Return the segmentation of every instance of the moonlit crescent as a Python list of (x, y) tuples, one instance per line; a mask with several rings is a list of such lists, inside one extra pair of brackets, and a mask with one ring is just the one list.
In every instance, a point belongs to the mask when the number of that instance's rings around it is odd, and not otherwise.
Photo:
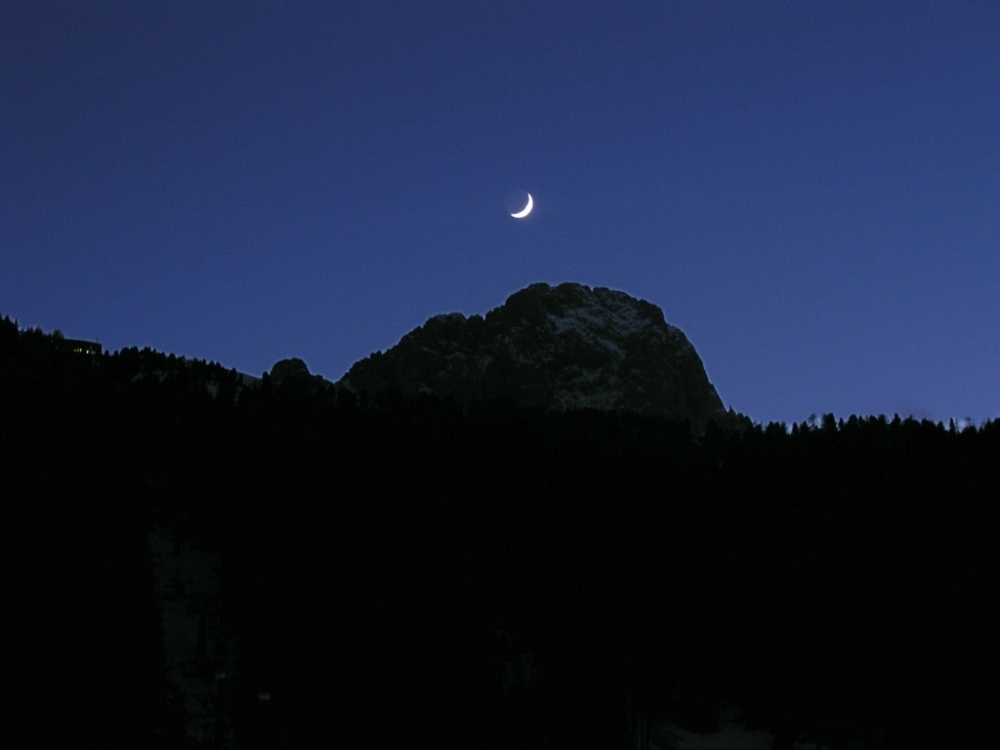
[(518, 218), (518, 219), (526, 217), (532, 210), (533, 206), (533, 200), (531, 194), (527, 192), (527, 203), (525, 207), (519, 212), (509, 214), (514, 218)]

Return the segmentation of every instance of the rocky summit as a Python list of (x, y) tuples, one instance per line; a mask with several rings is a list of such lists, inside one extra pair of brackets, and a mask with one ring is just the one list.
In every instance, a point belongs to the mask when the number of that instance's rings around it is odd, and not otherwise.
[(466, 404), (476, 401), (493, 401), (515, 405), (558, 409), (587, 408), (628, 411), (688, 420), (700, 432), (712, 419), (730, 425), (737, 415), (726, 411), (693, 346), (680, 329), (667, 323), (660, 308), (620, 291), (571, 283), (554, 286), (539, 282), (511, 295), (503, 305), (483, 315), (439, 314), (403, 337), (395, 347), (357, 362), (338, 384), (359, 393), (393, 390), (407, 394), (432, 393)]

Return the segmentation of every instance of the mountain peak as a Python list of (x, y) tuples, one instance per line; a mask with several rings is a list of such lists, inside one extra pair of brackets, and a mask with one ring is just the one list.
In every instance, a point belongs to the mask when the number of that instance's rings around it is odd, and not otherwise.
[(356, 363), (339, 383), (356, 392), (395, 390), (410, 394), (433, 393), (465, 404), (479, 400), (558, 409), (585, 408), (628, 411), (687, 419), (700, 431), (712, 418), (726, 419), (722, 402), (707, 376), (699, 356), (681, 330), (667, 323), (659, 307), (620, 291), (574, 283), (559, 284), (535, 283), (509, 296), (504, 304), (482, 316), (456, 313), (437, 315), (406, 335), (394, 348)]

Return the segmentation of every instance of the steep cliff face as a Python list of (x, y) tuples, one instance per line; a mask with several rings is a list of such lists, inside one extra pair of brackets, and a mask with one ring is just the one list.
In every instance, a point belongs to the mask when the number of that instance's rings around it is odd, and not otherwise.
[(510, 296), (504, 304), (481, 317), (454, 313), (435, 316), (407, 335), (392, 349), (357, 362), (339, 384), (359, 393), (391, 389), (410, 394), (426, 392), (454, 398), (461, 403), (483, 400), (556, 409), (583, 408), (630, 411), (690, 420), (698, 429), (714, 418), (725, 422), (729, 417), (694, 348), (680, 329), (667, 323), (660, 308), (619, 291), (570, 283), (554, 286), (538, 282)]

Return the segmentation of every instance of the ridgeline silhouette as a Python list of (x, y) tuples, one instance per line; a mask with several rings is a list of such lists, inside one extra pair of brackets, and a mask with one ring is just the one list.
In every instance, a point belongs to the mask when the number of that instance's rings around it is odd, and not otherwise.
[(77, 352), (40, 330), (21, 330), (8, 318), (0, 322), (0, 448), (2, 455), (2, 747), (194, 747), (181, 682), (165, 670), (162, 610), (147, 541), (158, 530), (221, 559), (219, 608), (208, 625), (220, 651), (204, 648), (204, 631), (189, 645), (218, 711), (212, 744), (225, 748), (343, 746), (635, 748), (653, 717), (666, 716), (695, 731), (715, 729), (723, 704), (737, 704), (746, 722), (775, 731), (775, 747), (845, 735), (870, 747), (967, 746), (995, 739), (998, 660), (996, 509), (1000, 423), (958, 426), (880, 416), (724, 428), (629, 410), (549, 408), (380, 390), (364, 398), (317, 380), (294, 364), (257, 382), (218, 365), (150, 351)]

